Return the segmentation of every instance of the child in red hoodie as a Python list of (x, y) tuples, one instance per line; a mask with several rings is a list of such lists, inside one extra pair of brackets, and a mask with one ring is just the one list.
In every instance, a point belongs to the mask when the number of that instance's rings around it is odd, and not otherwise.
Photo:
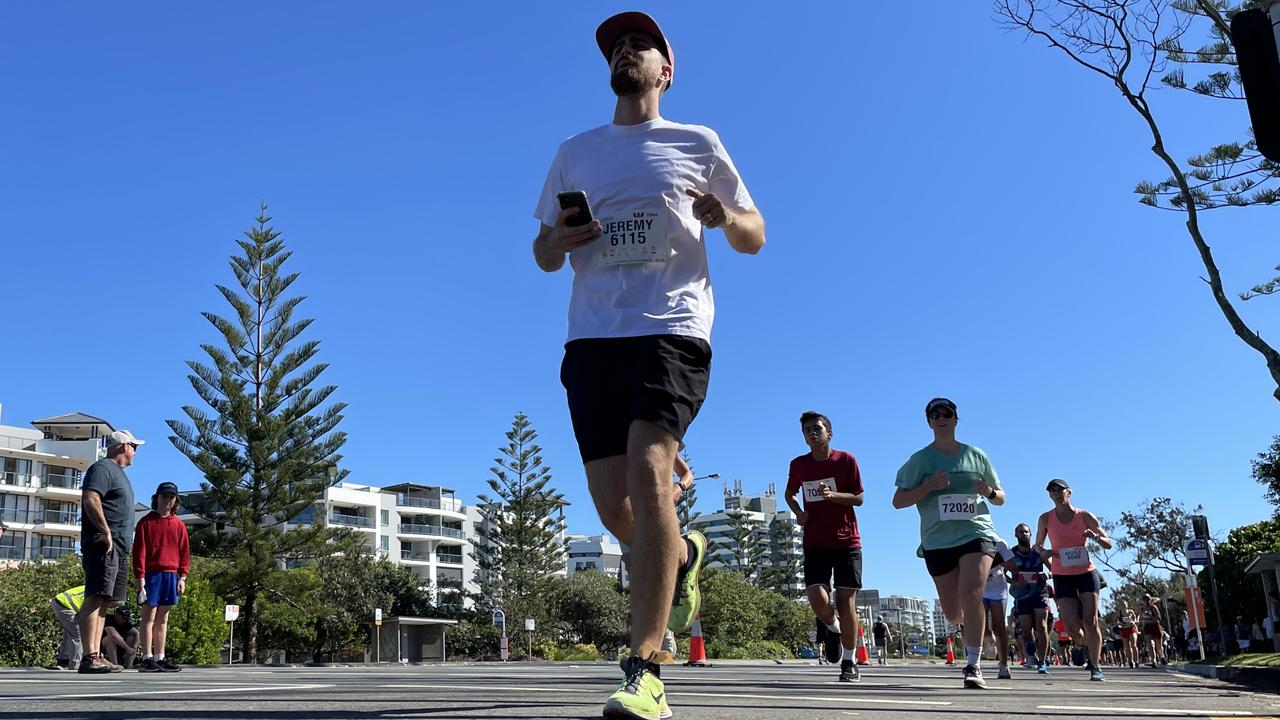
[(190, 554), (188, 534), (185, 525), (175, 514), (178, 504), (178, 488), (173, 482), (162, 482), (152, 498), (151, 511), (137, 523), (132, 554), (134, 575), (138, 582), (141, 611), (140, 635), (143, 658), (137, 668), (142, 672), (177, 672), (182, 668), (165, 657), (168, 613), (171, 607), (178, 603), (180, 595), (185, 592), (185, 580), (190, 568)]

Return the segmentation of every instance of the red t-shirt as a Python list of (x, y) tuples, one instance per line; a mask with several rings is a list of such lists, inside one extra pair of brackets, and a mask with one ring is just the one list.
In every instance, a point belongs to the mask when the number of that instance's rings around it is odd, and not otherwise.
[(184, 523), (174, 515), (162, 516), (152, 510), (137, 523), (132, 553), (134, 578), (142, 578), (146, 573), (159, 571), (176, 572), (183, 577), (188, 574), (191, 562), (188, 534)]
[(864, 491), (857, 462), (851, 453), (833, 449), (829, 458), (821, 461), (814, 459), (810, 452), (791, 460), (786, 496), (799, 493), (802, 505), (809, 517), (804, 527), (803, 544), (804, 548), (823, 549), (861, 548), (854, 507), (825, 500), (806, 499), (802, 487), (805, 482), (824, 481), (837, 492), (859, 494)]

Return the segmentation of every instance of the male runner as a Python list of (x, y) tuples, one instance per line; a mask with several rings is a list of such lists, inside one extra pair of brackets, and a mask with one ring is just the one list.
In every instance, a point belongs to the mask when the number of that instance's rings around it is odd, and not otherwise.
[[(706, 542), (699, 532), (680, 539), (670, 473), (685, 433), (705, 399), (711, 363), (710, 335), (714, 311), (704, 228), (721, 228), (734, 251), (754, 255), (765, 245), (764, 223), (718, 135), (706, 127), (671, 122), (660, 115), (659, 104), (674, 78), (675, 54), (667, 37), (650, 15), (627, 11), (605, 20), (596, 30), (596, 42), (610, 69), (610, 84), (617, 97), (612, 122), (562, 142), (550, 168), (534, 215), (542, 222), (532, 250), (540, 269), (555, 272), (569, 260), (574, 272), (562, 379), (591, 494), (603, 525), (631, 550), (631, 655), (623, 661), (625, 680), (604, 706), (605, 717), (658, 719), (670, 715), (658, 664), (671, 658), (659, 650), (665, 628), (682, 631), (690, 625), (699, 603), (697, 577)], [(570, 196), (561, 201), (561, 192), (584, 192), (592, 215), (589, 223)]]
[(1012, 557), (1004, 564), (1014, 577), (1012, 592), (1014, 599), (1014, 609), (1025, 640), (1034, 640), (1034, 655), (1029, 653), (1038, 672), (1042, 674), (1048, 673), (1051, 654), (1047, 622), (1048, 606), (1048, 587), (1043, 558), (1031, 545), (1031, 529), (1026, 523), (1020, 523), (1015, 529), (1016, 544), (1011, 549)]
[[(806, 594), (816, 617), (826, 625), (829, 633), (839, 635), (842, 647), (840, 681), (851, 682), (860, 680), (860, 672), (854, 659), (858, 634), (858, 621), (856, 613), (856, 593), (862, 586), (861, 573), (862, 555), (856, 515), (853, 508), (863, 504), (863, 487), (857, 463), (852, 454), (830, 447), (833, 434), (830, 420), (822, 414), (808, 410), (800, 416), (801, 431), (810, 451), (791, 460), (784, 498), (803, 528), (803, 542)], [(836, 609), (831, 608), (828, 587), (834, 577)], [(797, 502), (797, 494), (804, 492), (804, 508)]]
[(988, 615), (988, 624), (994, 637), (998, 667), (998, 679), (1012, 679), (1009, 667), (1009, 636), (1005, 621), (1006, 605), (1009, 586), (1005, 564), (1012, 559), (1011, 549), (1003, 539), (998, 539), (996, 543), (996, 556), (989, 572), (983, 594), (983, 605)]
[(990, 514), (991, 506), (1004, 504), (1005, 496), (996, 473), (985, 453), (977, 447), (960, 443), (954, 438), (958, 417), (955, 402), (939, 396), (926, 403), (925, 416), (934, 436), (932, 443), (914, 454), (898, 472), (893, 505), (897, 510), (915, 505), (920, 516), (921, 544), (919, 551), (934, 582), (948, 623), (963, 624), (966, 664), (963, 670), (963, 687), (977, 689), (986, 688), (980, 667), (980, 652), (985, 630), (985, 610), (982, 603), (982, 592), (996, 552), (997, 535)]

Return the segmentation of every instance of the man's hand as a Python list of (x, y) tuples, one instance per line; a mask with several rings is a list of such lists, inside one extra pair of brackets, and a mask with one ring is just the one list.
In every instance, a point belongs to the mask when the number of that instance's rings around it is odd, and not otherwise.
[(796, 513), (797, 523), (799, 526), (803, 526), (807, 523), (808, 519), (808, 515), (807, 511), (800, 511)]
[(104, 554), (110, 554), (113, 547), (113, 541), (112, 534), (109, 529), (107, 529), (97, 535), (97, 542), (104, 542), (106, 546)]
[(924, 488), (930, 492), (935, 492), (943, 490), (949, 487), (950, 483), (950, 476), (948, 471), (944, 470), (939, 470), (926, 478), (922, 484)]
[(693, 189), (687, 189), (686, 194), (694, 199), (692, 210), (694, 217), (706, 227), (711, 228), (729, 227), (734, 223), (735, 215), (725, 207), (720, 199), (713, 194), (703, 194)]
[(831, 500), (836, 493), (827, 483), (820, 483), (819, 488), (820, 493), (824, 500)]
[(591, 223), (578, 226), (570, 226), (566, 224), (566, 220), (579, 212), (578, 208), (572, 207), (561, 210), (557, 217), (555, 226), (546, 239), (547, 246), (555, 252), (563, 254), (595, 240), (601, 236), (602, 226), (598, 219), (593, 219)]

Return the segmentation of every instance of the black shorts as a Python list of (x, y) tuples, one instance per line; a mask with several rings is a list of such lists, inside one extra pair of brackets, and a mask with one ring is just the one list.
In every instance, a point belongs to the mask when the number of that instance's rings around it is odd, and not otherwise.
[(709, 344), (702, 339), (675, 335), (655, 335), (630, 338), (599, 338), (574, 340), (566, 344), (561, 370), (561, 381), (566, 390), (572, 423), (583, 462), (627, 454), (628, 435), (633, 421), (644, 420), (658, 425), (681, 441), (705, 399), (708, 388), (712, 353)]
[(85, 596), (108, 596), (115, 603), (125, 602), (129, 577), (128, 562), (128, 554), (121, 546), (121, 542), (117, 541), (112, 544), (111, 552), (104, 552), (106, 544), (93, 542), (82, 548), (82, 562), (85, 578)]
[(1043, 610), (1047, 611), (1047, 603), (1046, 596), (1038, 593), (1027, 597), (1021, 598), (1015, 598), (1014, 604), (1016, 615), (1020, 617), (1026, 615), (1034, 615), (1036, 610)]
[(927, 569), (931, 577), (936, 577), (945, 575), (957, 568), (961, 557), (971, 554), (981, 554), (996, 558), (996, 547), (993, 541), (979, 538), (954, 547), (923, 551)]
[(1071, 575), (1053, 575), (1055, 597), (1059, 599), (1078, 599), (1079, 594), (1088, 593), (1099, 593), (1098, 575), (1090, 572)]
[(807, 548), (804, 551), (804, 580), (806, 588), (817, 585), (830, 586), (834, 574), (834, 587), (859, 591), (862, 587), (862, 554), (860, 548), (833, 549)]

